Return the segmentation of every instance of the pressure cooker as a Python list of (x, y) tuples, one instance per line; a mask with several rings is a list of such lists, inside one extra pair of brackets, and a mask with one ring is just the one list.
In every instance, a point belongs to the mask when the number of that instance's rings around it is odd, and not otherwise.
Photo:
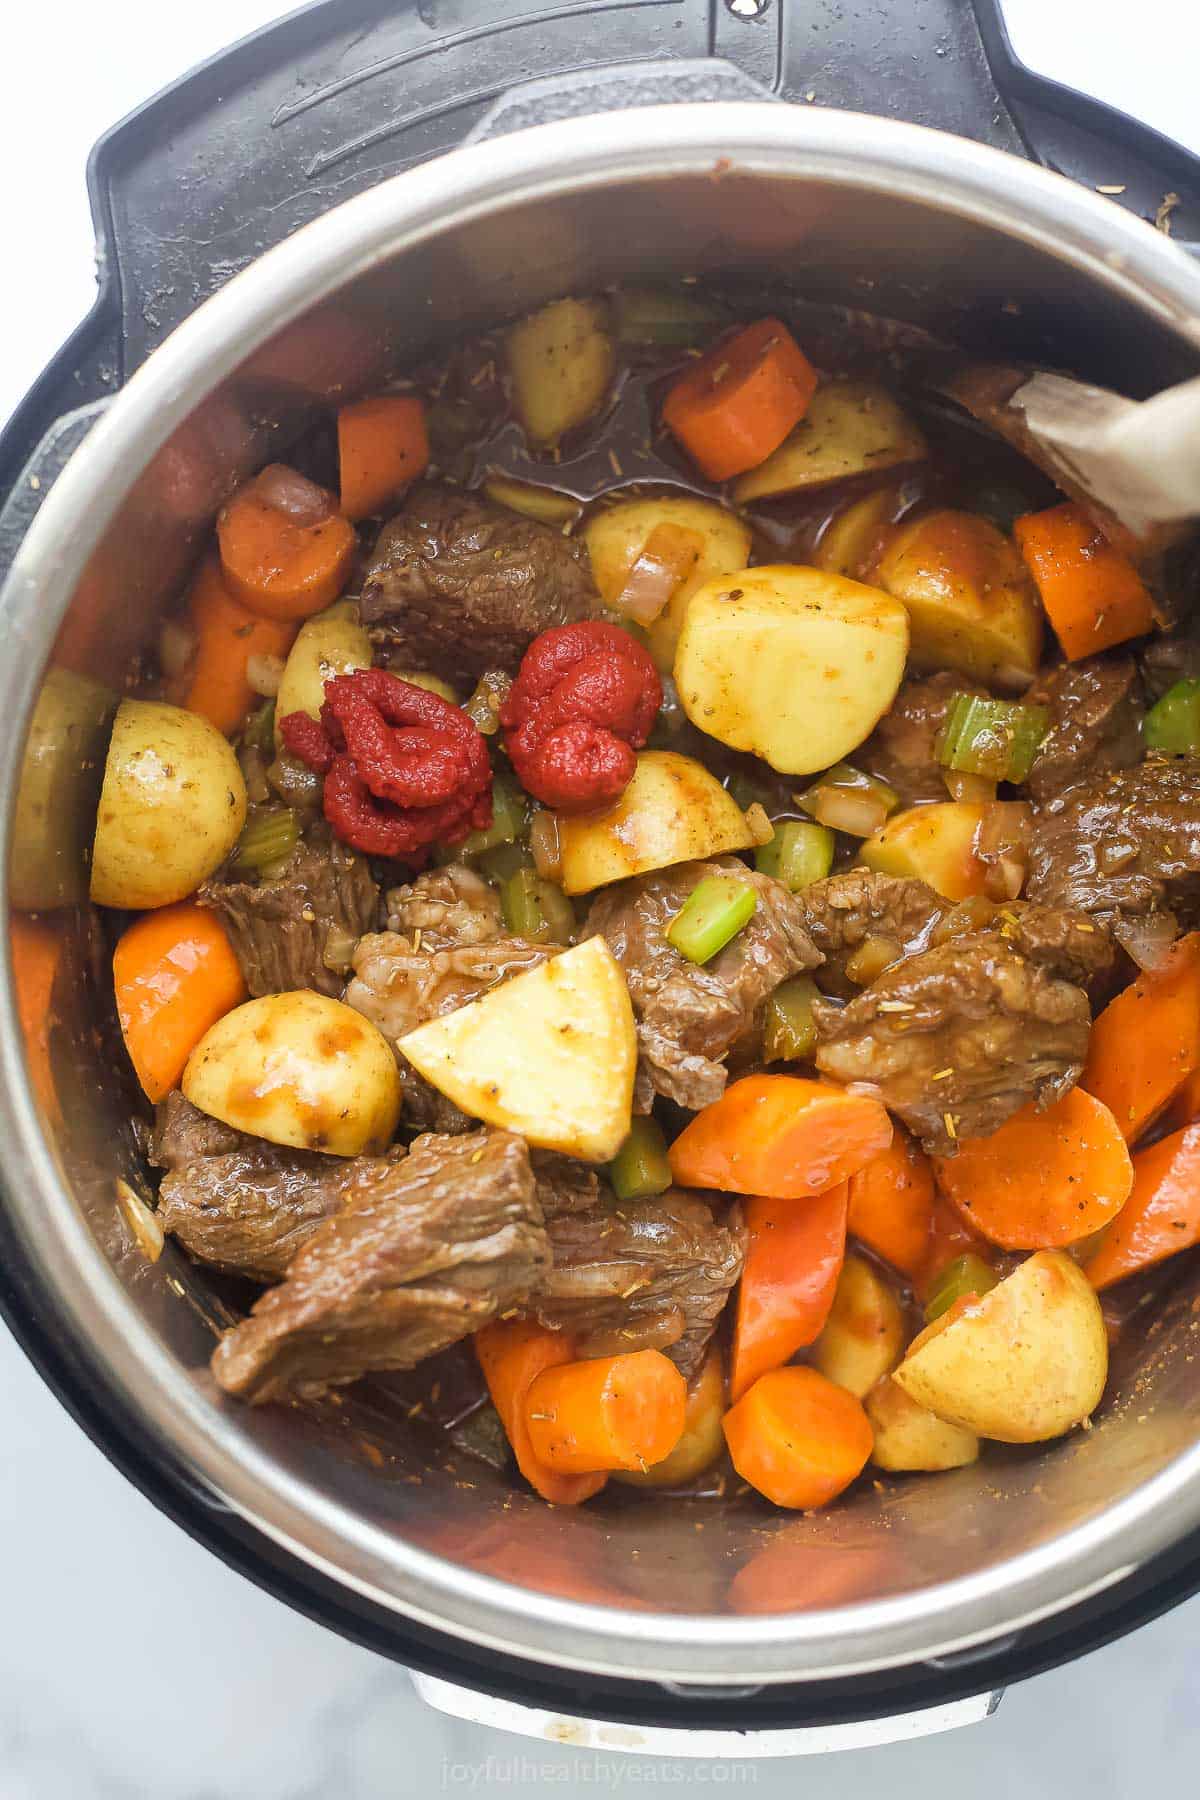
[[(1051, 364), (1139, 397), (1200, 369), (1200, 165), (1152, 131), (1032, 76), (1015, 60), (990, 0), (863, 0), (851, 8), (792, 0), (325, 0), (207, 64), (109, 133), (89, 164), (101, 270), (96, 309), (33, 388), (0, 442), (1, 805), (8, 953), (0, 982), (0, 1305), (12, 1330), (80, 1425), (145, 1494), (227, 1562), (307, 1615), (408, 1666), (431, 1701), (465, 1717), (597, 1747), (745, 1756), (886, 1741), (985, 1716), (1005, 1683), (1083, 1653), (1200, 1587), (1200, 1266), (1181, 1276), (1156, 1335), (1120, 1346), (1116, 1398), (1086, 1433), (927, 1481), (868, 1484), (828, 1514), (799, 1518), (694, 1499), (550, 1509), (381, 1416), (378, 1398), (353, 1394), (322, 1412), (223, 1403), (206, 1366), (230, 1310), (220, 1288), (170, 1244), (149, 1258), (130, 1225), (129, 1196), (149, 1196), (84, 872), (107, 714), (97, 695), (119, 693), (231, 486), (284, 449), (329, 398), (367, 390), (385, 368), (570, 291), (683, 275), (859, 308), (920, 324), (992, 359)], [(731, 1612), (726, 1570), (762, 1555), (778, 1610)]]

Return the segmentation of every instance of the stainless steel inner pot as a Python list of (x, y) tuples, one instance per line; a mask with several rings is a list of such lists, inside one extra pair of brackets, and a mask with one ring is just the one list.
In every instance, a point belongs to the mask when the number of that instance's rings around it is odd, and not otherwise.
[[(145, 1192), (109, 1020), (105, 963), (82, 874), (109, 688), (119, 688), (231, 484), (286, 443), (317, 403), (367, 387), (392, 362), (553, 297), (631, 276), (706, 274), (900, 315), (957, 337), (987, 355), (1039, 358), (1137, 394), (1200, 371), (1200, 269), (1167, 239), (1091, 193), (997, 152), (912, 126), (812, 108), (742, 103), (656, 107), (553, 124), (489, 140), (392, 179), (307, 226), (232, 282), (173, 335), (103, 412), (41, 506), (3, 590), (0, 737), (11, 954), (0, 994), (0, 1115), (7, 1205), (65, 1351), (102, 1368), (143, 1429), (208, 1491), (300, 1558), (372, 1601), (456, 1637), (560, 1669), (698, 1684), (766, 1683), (845, 1676), (912, 1663), (995, 1638), (1097, 1593), (1200, 1524), (1200, 1393), (1194, 1263), (1155, 1328), (1121, 1346), (1112, 1400), (1090, 1429), (1042, 1450), (998, 1452), (957, 1473), (863, 1485), (845, 1502), (814, 1518), (777, 1515), (758, 1502), (598, 1501), (582, 1510), (550, 1509), (478, 1469), (440, 1459), (421, 1436), (395, 1437), (383, 1401), (346, 1400), (321, 1412), (244, 1408), (219, 1400), (206, 1370), (214, 1332), (228, 1315), (221, 1294), (169, 1244), (155, 1263), (138, 1251), (117, 1199), (119, 1178)], [(748, 1588), (779, 1610), (746, 1612)], [(730, 1582), (755, 1557), (755, 1580)]]

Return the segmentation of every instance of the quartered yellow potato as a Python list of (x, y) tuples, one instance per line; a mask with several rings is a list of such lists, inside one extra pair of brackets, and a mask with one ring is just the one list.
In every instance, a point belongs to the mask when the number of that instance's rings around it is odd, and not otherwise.
[(614, 1470), (614, 1479), (629, 1485), (648, 1488), (678, 1487), (691, 1481), (712, 1465), (723, 1452), (725, 1443), (721, 1420), (727, 1406), (724, 1373), (720, 1349), (715, 1343), (710, 1349), (698, 1377), (688, 1394), (684, 1431), (675, 1447), (666, 1457), (643, 1470)]
[(513, 326), (506, 336), (506, 351), (515, 407), (529, 438), (538, 445), (553, 446), (568, 431), (582, 424), (597, 411), (605, 399), (614, 372), (615, 355), (604, 308), (596, 302), (565, 298), (549, 305)]
[(801, 775), (829, 768), (859, 746), (891, 704), (903, 675), (908, 646), (908, 619), (902, 604), (878, 590), (817, 569), (792, 565), (765, 565), (707, 582), (691, 599), (677, 649), (674, 675), (683, 708), (694, 725), (732, 748), (757, 754), (782, 773)]
[(557, 815), (562, 888), (569, 895), (582, 894), (612, 882), (679, 862), (716, 856), (753, 845), (757, 838), (741, 809), (713, 775), (696, 760), (674, 752), (644, 751), (638, 756), (635, 774), (619, 800), (605, 811), (579, 815)]
[(816, 566), (830, 573), (858, 580), (868, 576), (875, 559), (881, 534), (899, 506), (896, 488), (888, 486), (873, 490), (836, 514), (820, 537), (813, 558)]
[(1062, 1251), (1036, 1252), (986, 1295), (970, 1300), (958, 1316), (953, 1308), (916, 1339), (893, 1377), (909, 1397), (941, 1418), (980, 1436), (1010, 1443), (1035, 1442), (1060, 1436), (1089, 1417), (1101, 1399), (1109, 1368), (1107, 1334), (1097, 1294), (1077, 1264)]
[(392, 1050), (376, 1026), (340, 1001), (303, 989), (251, 999), (224, 1016), (199, 1041), (188, 1060), (181, 1083), (185, 1096), (203, 1112), (235, 1128), (283, 1145), (344, 1156), (383, 1151), (394, 1133), (400, 1110), (400, 1080)]
[(869, 868), (887, 875), (920, 879), (946, 898), (956, 902), (985, 892), (986, 866), (976, 854), (977, 836), (987, 808), (978, 803), (949, 801), (910, 808), (896, 814), (861, 845), (860, 860)]
[(398, 1049), (428, 1081), (470, 1115), (523, 1135), (533, 1145), (594, 1162), (609, 1162), (629, 1134), (637, 1053), (633, 1012), (626, 981), (603, 938), (592, 937), (455, 1011), (421, 1026), (399, 1040)]
[(661, 615), (647, 629), (647, 644), (661, 672), (671, 672), (678, 639), (692, 596), (711, 578), (734, 573), (746, 565), (751, 549), (751, 531), (737, 516), (716, 503), (696, 498), (673, 496), (625, 501), (595, 512), (583, 530), (597, 587), (606, 605), (615, 601), (652, 532), (660, 525), (672, 525), (697, 534), (704, 546), (690, 575), (680, 583)]
[(924, 436), (887, 391), (873, 382), (846, 380), (819, 385), (800, 424), (767, 460), (738, 478), (733, 487), (733, 499), (739, 504), (821, 485), (927, 457), (928, 447)]
[(994, 686), (1020, 691), (1029, 685), (1037, 671), (1043, 640), (1043, 614), (1031, 576), (1015, 547), (993, 524), (978, 515), (943, 509), (899, 526), (877, 562), (872, 579), (907, 606), (911, 629), (911, 658), (917, 668), (952, 668)]
[(570, 495), (559, 490), (502, 476), (493, 476), (484, 483), (484, 494), (495, 503), (545, 524), (565, 526), (577, 519), (582, 509), (581, 503)]
[(302, 626), (287, 657), (276, 700), (275, 731), (277, 748), (281, 742), (278, 723), (284, 717), (299, 710), (316, 719), (324, 699), (324, 682), (333, 676), (372, 667), (372, 648), (368, 635), (359, 621), (356, 601), (339, 601), (307, 620)]
[(874, 1432), (873, 1462), (879, 1467), (893, 1472), (940, 1471), (968, 1465), (979, 1459), (980, 1440), (973, 1432), (940, 1418), (914, 1400), (890, 1375), (883, 1378), (864, 1398), (864, 1407)]
[(240, 835), (248, 807), (244, 778), (230, 743), (207, 719), (184, 709), (156, 701), (125, 700), (117, 710), (105, 766), (92, 851), (90, 894), (94, 904), (137, 910), (161, 907), (189, 896), (223, 862)]
[(902, 1310), (893, 1291), (867, 1259), (851, 1252), (845, 1258), (829, 1317), (812, 1350), (813, 1365), (830, 1380), (862, 1399), (894, 1367), (902, 1355), (906, 1335)]

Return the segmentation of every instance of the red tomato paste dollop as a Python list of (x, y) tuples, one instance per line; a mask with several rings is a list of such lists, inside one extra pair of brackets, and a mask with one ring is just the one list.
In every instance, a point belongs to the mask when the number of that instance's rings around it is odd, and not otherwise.
[(545, 805), (565, 813), (583, 812), (615, 802), (628, 784), (636, 767), (635, 751), (644, 745), (662, 701), (662, 684), (651, 657), (626, 631), (601, 621), (555, 627), (541, 634), (526, 651), (515, 682), (500, 712), (507, 751), (523, 787)]
[(452, 845), (492, 823), (491, 767), (486, 742), (473, 721), (456, 705), (387, 671), (371, 669), (336, 676), (326, 681), (320, 719), (295, 711), (279, 720), (280, 736), (287, 750), (325, 777), (323, 807), (335, 835), (361, 852), (422, 864), (434, 843)]

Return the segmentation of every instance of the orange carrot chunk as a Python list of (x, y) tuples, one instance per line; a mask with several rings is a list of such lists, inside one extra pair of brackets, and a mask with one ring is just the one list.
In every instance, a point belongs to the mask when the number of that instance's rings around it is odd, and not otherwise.
[(796, 1351), (814, 1342), (823, 1328), (831, 1308), (845, 1253), (848, 1189), (843, 1182), (826, 1193), (800, 1201), (752, 1197), (743, 1204), (748, 1244), (736, 1299), (730, 1377), (730, 1398), (736, 1402), (762, 1374), (787, 1362)]
[(474, 1334), (474, 1346), (493, 1403), (503, 1425), (521, 1473), (541, 1497), (556, 1504), (576, 1504), (589, 1498), (605, 1485), (605, 1474), (569, 1475), (547, 1465), (535, 1454), (526, 1422), (526, 1401), (532, 1384), (544, 1371), (575, 1361), (571, 1336), (544, 1328), (529, 1320), (496, 1320)]
[(1200, 1070), (1197, 1070), (1183, 1085), (1174, 1096), (1164, 1116), (1165, 1123), (1171, 1129), (1179, 1129), (1200, 1120)]
[(681, 1185), (796, 1200), (822, 1193), (856, 1173), (891, 1142), (892, 1124), (884, 1107), (874, 1099), (846, 1092), (832, 1083), (785, 1075), (751, 1075), (731, 1084), (721, 1098), (699, 1112), (671, 1146), (669, 1156), (674, 1179)]
[(930, 1234), (925, 1255), (914, 1277), (914, 1294), (922, 1305), (930, 1296), (944, 1270), (964, 1254), (978, 1254), (986, 1263), (989, 1249), (985, 1239), (969, 1227), (959, 1212), (943, 1195), (935, 1189), (930, 1225)]
[(181, 701), (186, 709), (204, 716), (220, 731), (230, 736), (241, 726), (259, 697), (246, 674), (250, 657), (286, 658), (298, 628), (293, 623), (257, 616), (229, 593), (217, 559), (206, 559), (194, 579), (187, 598), (188, 615), (196, 638), (196, 649), (187, 674)]
[(337, 598), (348, 579), (358, 545), (353, 526), (337, 512), (333, 495), (282, 464), (270, 465), (236, 492), (218, 515), (217, 536), (224, 579), (232, 595), (252, 611), (266, 618), (292, 620), (305, 619)]
[(113, 975), (118, 1018), (131, 1063), (147, 1097), (155, 1103), (178, 1084), (190, 1053), (209, 1028), (247, 997), (243, 975), (225, 930), (215, 913), (189, 900), (142, 915), (122, 935), (113, 955)]
[(1200, 932), (1193, 932), (1173, 946), (1161, 968), (1143, 973), (1109, 1003), (1093, 1025), (1087, 1061), (1080, 1085), (1110, 1108), (1128, 1143), (1135, 1142), (1200, 1066)]
[(1128, 1201), (1084, 1269), (1098, 1291), (1200, 1242), (1200, 1124), (1192, 1124), (1133, 1156), (1134, 1184)]
[(779, 446), (805, 414), (817, 385), (817, 374), (782, 321), (766, 317), (718, 344), (671, 387), (663, 406), (663, 421), (700, 469), (711, 481), (723, 481), (758, 465)]
[(904, 1129), (895, 1126), (892, 1143), (849, 1179), (848, 1231), (902, 1273), (913, 1277), (921, 1268), (929, 1248), (935, 1187), (929, 1160)]
[(424, 401), (418, 396), (410, 394), (379, 395), (340, 408), (337, 419), (341, 512), (354, 521), (382, 512), (413, 481), (424, 473), (430, 460)]
[(789, 1366), (764, 1374), (724, 1417), (723, 1425), (731, 1459), (739, 1475), (771, 1501), (782, 1507), (809, 1509), (826, 1505), (845, 1489), (862, 1470), (873, 1448), (873, 1432), (859, 1400), (808, 1366)]
[(1117, 548), (1077, 503), (1066, 502), (1044, 511), (1024, 515), (1014, 520), (1013, 533), (1038, 588), (1046, 612), (1068, 660), (1078, 660), (1152, 630), (1155, 621), (1151, 597), (1132, 561)]
[(936, 1181), (967, 1221), (990, 1242), (1010, 1251), (1062, 1248), (1103, 1228), (1118, 1214), (1130, 1196), (1134, 1171), (1120, 1127), (1107, 1107), (1077, 1087), (1041, 1113), (1029, 1104), (988, 1137), (962, 1140), (956, 1157), (935, 1159)]
[(652, 1349), (563, 1364), (545, 1371), (530, 1384), (523, 1413), (531, 1449), (540, 1463), (562, 1475), (584, 1475), (613, 1470), (643, 1470), (669, 1454), (681, 1438), (686, 1417), (687, 1383), (675, 1365), (659, 1351)]

